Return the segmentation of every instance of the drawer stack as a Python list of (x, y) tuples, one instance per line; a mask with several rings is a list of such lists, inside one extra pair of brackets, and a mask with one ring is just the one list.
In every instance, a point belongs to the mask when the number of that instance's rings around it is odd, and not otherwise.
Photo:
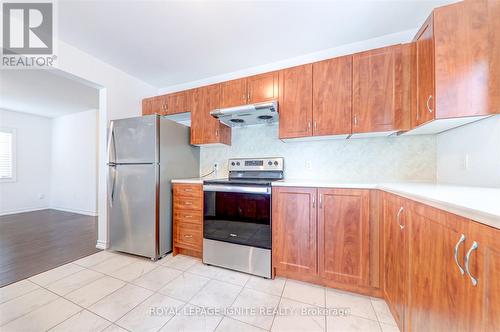
[(203, 222), (203, 192), (201, 184), (193, 184), (173, 183), (173, 255), (180, 253), (198, 257), (202, 257)]

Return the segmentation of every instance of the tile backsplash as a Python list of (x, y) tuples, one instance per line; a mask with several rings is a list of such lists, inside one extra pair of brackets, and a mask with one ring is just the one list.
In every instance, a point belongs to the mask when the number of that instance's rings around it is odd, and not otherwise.
[(320, 179), (340, 181), (431, 181), (436, 182), (436, 137), (431, 135), (419, 136), (369, 138), (359, 139), (310, 141), (306, 142), (289, 142), (285, 143), (278, 139), (278, 125), (258, 126), (242, 128), (233, 128), (232, 133), (232, 146), (222, 147), (201, 147), (201, 156), (200, 175), (210, 172), (214, 163), (219, 163), (218, 177), (225, 177), (228, 173), (227, 160), (231, 158), (244, 157), (285, 157), (285, 177), (296, 179)]

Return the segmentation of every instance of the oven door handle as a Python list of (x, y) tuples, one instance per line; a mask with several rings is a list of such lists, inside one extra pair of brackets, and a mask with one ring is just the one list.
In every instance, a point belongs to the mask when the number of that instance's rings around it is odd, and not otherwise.
[(222, 192), (241, 193), (262, 194), (267, 195), (271, 195), (271, 187), (244, 186), (237, 186), (217, 185), (203, 185), (203, 191), (210, 192)]

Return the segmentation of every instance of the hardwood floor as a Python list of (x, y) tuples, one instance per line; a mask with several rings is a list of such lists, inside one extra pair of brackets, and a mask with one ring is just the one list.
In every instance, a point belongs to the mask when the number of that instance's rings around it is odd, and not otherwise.
[(99, 251), (95, 246), (97, 239), (97, 217), (48, 209), (39, 211), (0, 216), (0, 287), (24, 279)]

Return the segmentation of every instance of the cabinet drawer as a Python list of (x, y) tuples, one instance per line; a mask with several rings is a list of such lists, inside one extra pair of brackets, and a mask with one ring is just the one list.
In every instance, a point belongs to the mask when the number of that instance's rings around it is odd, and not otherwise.
[(173, 205), (174, 207), (174, 211), (192, 210), (197, 211), (201, 213), (203, 206), (202, 199), (200, 198), (184, 197), (178, 197), (174, 196), (174, 201)]
[(176, 223), (175, 246), (182, 246), (191, 249), (195, 250), (200, 251), (202, 247), (202, 235), (201, 226), (189, 223)]
[(178, 210), (174, 211), (174, 223), (185, 223), (183, 222), (198, 224), (198, 225), (202, 225), (203, 219), (202, 211), (201, 210), (197, 211), (192, 211), (184, 209), (180, 210)]
[(175, 197), (180, 196), (198, 198), (202, 197), (202, 186), (198, 184), (174, 184), (173, 189), (174, 198)]

